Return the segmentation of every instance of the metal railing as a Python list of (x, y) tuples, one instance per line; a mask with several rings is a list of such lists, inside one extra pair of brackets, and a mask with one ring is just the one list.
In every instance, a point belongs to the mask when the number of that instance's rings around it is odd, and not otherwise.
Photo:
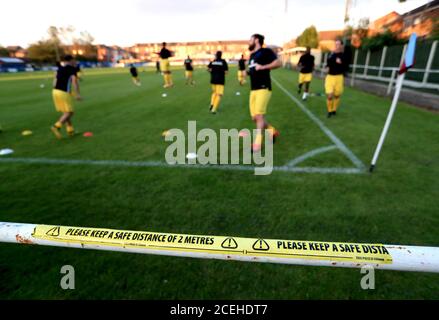
[[(356, 79), (370, 80), (384, 82), (388, 84), (387, 95), (390, 95), (396, 82), (396, 78), (406, 50), (406, 46), (404, 46), (402, 51), (400, 64), (397, 66), (386, 67), (385, 63), (387, 55), (388, 47), (383, 47), (381, 54), (379, 67), (375, 65), (370, 65), (371, 50), (367, 51), (364, 64), (358, 64), (359, 49), (355, 49), (353, 63), (350, 67), (350, 85), (354, 87)], [(432, 43), (427, 62), (424, 68), (413, 68), (408, 70), (409, 73), (422, 73), (422, 80), (420, 81), (405, 79), (403, 84), (404, 86), (419, 89), (428, 89), (439, 90), (439, 83), (429, 81), (429, 76), (433, 74), (439, 74), (439, 69), (432, 69), (433, 61), (437, 51), (438, 42), (437, 40)], [(324, 53), (321, 64), (316, 69), (321, 72), (321, 76), (324, 77), (326, 66), (326, 61), (329, 53)], [(369, 71), (373, 71), (377, 74), (370, 74)], [(385, 74), (390, 74), (390, 76), (386, 76)]]

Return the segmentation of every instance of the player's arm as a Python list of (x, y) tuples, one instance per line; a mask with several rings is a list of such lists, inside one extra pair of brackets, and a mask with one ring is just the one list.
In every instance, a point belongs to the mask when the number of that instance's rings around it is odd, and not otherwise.
[(76, 99), (78, 100), (82, 100), (82, 98), (80, 94), (80, 90), (79, 83), (76, 73), (74, 76), (73, 74), (72, 81), (73, 87), (75, 91), (76, 95)]
[(330, 54), (327, 59), (326, 63), (325, 72), (328, 73), (329, 73), (330, 66), (333, 64), (332, 54)]
[(224, 63), (225, 75), (229, 74), (228, 73), (228, 69), (229, 71), (228, 65), (226, 61), (224, 61)]
[(303, 64), (303, 56), (301, 56), (298, 62), (297, 66), (297, 70), (300, 70)]
[(57, 77), (57, 72), (54, 73), (53, 83), (52, 87), (55, 88), (56, 87)]
[(265, 65), (256, 64), (255, 69), (256, 71), (267, 70), (273, 70), (278, 68), (282, 66), (281, 60), (278, 58), (277, 58), (270, 63)]

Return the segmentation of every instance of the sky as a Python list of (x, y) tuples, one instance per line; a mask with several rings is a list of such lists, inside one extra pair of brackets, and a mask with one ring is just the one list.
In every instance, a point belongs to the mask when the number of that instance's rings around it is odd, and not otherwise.
[[(239, 40), (248, 39), (251, 34), (260, 33), (266, 35), (267, 43), (279, 45), (296, 37), (307, 27), (313, 24), (320, 30), (332, 30), (343, 29), (344, 23), (345, 0), (288, 0), (288, 9), (285, 13), (285, 0), (116, 0), (75, 0), (70, 2), (55, 0), (22, 0), (18, 3), (9, 0), (2, 3), (2, 16), (0, 20), (0, 46), (17, 45), (26, 46), (45, 37), (49, 26), (53, 25), (59, 27), (73, 26), (77, 31), (88, 31), (95, 39), (95, 44), (130, 46), (136, 43), (158, 42), (222, 40)], [(353, 0), (355, 5), (351, 12), (354, 22), (365, 16), (373, 20), (393, 11), (403, 13), (429, 2), (428, 0), (408, 0), (404, 3), (400, 3), (396, 0)]]

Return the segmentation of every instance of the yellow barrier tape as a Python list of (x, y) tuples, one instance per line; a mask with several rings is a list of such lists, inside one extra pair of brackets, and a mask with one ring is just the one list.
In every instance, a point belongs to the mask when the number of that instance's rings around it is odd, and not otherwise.
[(149, 250), (166, 251), (193, 252), (207, 254), (215, 254), (254, 257), (293, 259), (309, 259), (358, 263), (392, 264), (392, 258), (383, 244), (366, 244), (308, 241), (260, 239), (218, 236), (207, 236), (148, 232), (76, 227), (37, 225), (34, 230), (33, 238), (65, 243), (76, 243), (111, 247), (140, 248)]

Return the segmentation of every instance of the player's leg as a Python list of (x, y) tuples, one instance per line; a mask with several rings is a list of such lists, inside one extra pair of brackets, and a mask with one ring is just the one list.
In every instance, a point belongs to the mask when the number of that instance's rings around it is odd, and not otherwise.
[(304, 93), (302, 99), (305, 100), (308, 98), (309, 94), (310, 83), (312, 79), (312, 73), (302, 74), (302, 83), (303, 83), (305, 88), (304, 89)]
[(327, 104), (328, 118), (330, 118), (333, 114), (334, 99), (334, 95), (331, 93), (327, 94)]
[(168, 72), (168, 82), (170, 87), (174, 86), (173, 85), (173, 83), (172, 74), (170, 70)]
[(305, 83), (305, 87), (304, 91), (307, 95), (309, 94), (310, 84), (312, 82), (308, 81)]
[(224, 93), (224, 85), (216, 85), (215, 88), (215, 97), (212, 110), (213, 113), (216, 113), (219, 107), (219, 105), (221, 101), (221, 99)]
[(169, 87), (169, 79), (168, 72), (166, 71), (163, 72), (164, 82), (164, 86), (165, 88)]
[(53, 101), (55, 106), (56, 111), (63, 113), (56, 123), (52, 125), (51, 130), (57, 139), (61, 139), (62, 137), (61, 133), (61, 129), (64, 124), (68, 118), (69, 112), (72, 108), (71, 95), (66, 92), (60, 90), (54, 89), (52, 92)]
[(334, 98), (333, 115), (336, 115), (337, 110), (340, 104), (340, 99), (342, 94), (344, 90), (344, 77), (345, 76), (341, 75), (336, 77), (336, 83), (334, 89)]
[(51, 128), (51, 130), (57, 139), (61, 139), (62, 138), (61, 131), (62, 127), (65, 123), (67, 118), (68, 118), (68, 113), (66, 112), (64, 112), (60, 118), (57, 121)]
[(238, 80), (241, 86), (243, 86), (245, 82), (244, 80), (243, 71), (239, 70), (238, 71)]
[(254, 140), (254, 142), (252, 146), (252, 152), (256, 152), (260, 150), (262, 146), (263, 136), (263, 132), (265, 128), (266, 124), (264, 117), (264, 115), (258, 114), (256, 114), (253, 119), (254, 123), (255, 121), (257, 131), (256, 136)]
[(325, 91), (327, 99), (326, 100), (328, 114), (328, 118), (329, 118), (333, 115), (334, 95), (334, 79), (332, 75), (327, 75), (325, 79)]
[(267, 121), (265, 115), (267, 111), (268, 105), (272, 95), (272, 91), (266, 90), (262, 90), (258, 108), (260, 113), (264, 114), (264, 120), (265, 124), (264, 129), (268, 130), (271, 140), (274, 144), (276, 141), (276, 139), (279, 135), (279, 131)]
[(302, 98), (302, 100), (306, 101), (305, 100), (307, 99), (309, 90), (309, 82), (305, 82), (303, 83), (304, 87), (304, 92)]
[(164, 82), (164, 86), (162, 87), (166, 88), (169, 87), (169, 79), (168, 74), (169, 66), (168, 62), (169, 63), (167, 59), (163, 59), (161, 60), (160, 61), (160, 69), (162, 72)]
[(222, 95), (223, 94), (216, 94), (212, 110), (213, 113), (216, 113), (219, 107), (221, 101)]
[(268, 104), (271, 98), (272, 92), (264, 89), (265, 90), (259, 90), (251, 91), (253, 95), (251, 103), (251, 109), (253, 120), (256, 123), (257, 133), (252, 147), (253, 151), (257, 151), (261, 149), (262, 143), (262, 136), (266, 128), (267, 129), (273, 142), (274, 142), (279, 133), (272, 125), (267, 122), (265, 117), (267, 110)]
[(212, 112), (213, 107), (216, 97), (216, 85), (212, 84), (211, 87), (212, 92), (211, 94), (211, 98), (209, 111)]
[[(260, 115), (258, 115), (257, 106), (257, 91), (259, 90), (252, 90), (250, 93), (249, 103), (249, 107), (251, 116), (253, 122), (255, 122), (256, 128), (257, 130), (258, 128), (258, 119), (260, 122)], [(262, 142), (262, 131), (258, 129), (256, 136), (252, 145), (252, 150), (253, 152), (258, 151), (260, 150)], [(261, 123), (259, 126), (262, 127)]]
[(171, 88), (173, 86), (173, 82), (172, 75), (171, 71), (168, 71), (168, 83)]
[(66, 129), (67, 133), (70, 137), (74, 136), (74, 128), (71, 120), (74, 114), (74, 112), (69, 112), (65, 121), (66, 125)]
[(303, 83), (303, 77), (302, 73), (299, 73), (298, 84), (298, 94), (300, 95), (302, 91)]

